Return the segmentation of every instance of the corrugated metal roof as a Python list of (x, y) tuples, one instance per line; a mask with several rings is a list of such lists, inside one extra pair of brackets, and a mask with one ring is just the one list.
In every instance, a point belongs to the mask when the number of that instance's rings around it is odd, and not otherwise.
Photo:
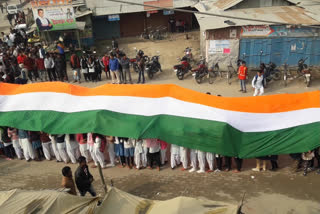
[[(99, 16), (115, 14), (129, 13), (140, 12), (151, 10), (155, 10), (150, 8), (138, 5), (132, 5), (119, 3), (115, 2), (107, 1), (91, 0), (87, 0), (88, 7), (94, 9), (94, 15)], [(198, 1), (190, 0), (169, 0), (174, 3), (171, 3), (167, 0), (156, 1), (152, 0), (131, 0), (131, 2), (132, 2), (149, 5), (148, 4), (163, 7), (181, 8), (186, 7), (194, 6), (197, 2)], [(156, 5), (155, 2), (159, 2)]]
[(220, 9), (225, 10), (230, 8), (238, 4), (243, 1), (245, 0), (219, 0), (217, 1), (214, 3), (213, 2), (213, 6), (214, 6)]
[[(275, 7), (253, 8), (243, 9), (239, 9), (227, 11), (223, 11), (215, 9), (212, 9), (205, 12), (211, 12), (217, 14), (239, 17), (271, 21), (272, 22), (279, 22), (289, 24), (295, 24), (316, 25), (320, 25), (320, 16), (314, 15), (314, 17), (310, 17), (310, 12), (303, 8), (294, 6), (279, 6)], [(231, 26), (224, 21), (229, 20), (235, 24), (234, 26), (259, 25), (265, 25), (269, 23), (254, 21), (250, 21), (235, 19), (225, 18), (206, 15), (196, 14), (196, 16), (200, 25), (201, 29), (205, 30), (212, 29), (216, 29), (229, 27)], [(199, 7), (196, 4), (196, 8), (199, 10), (204, 7)]]
[(320, 0), (286, 0), (292, 3), (297, 5), (298, 6), (307, 6), (320, 4)]

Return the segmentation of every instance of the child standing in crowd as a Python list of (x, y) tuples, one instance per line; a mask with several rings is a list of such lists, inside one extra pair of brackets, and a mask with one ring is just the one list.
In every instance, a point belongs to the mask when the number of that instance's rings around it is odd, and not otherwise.
[(206, 158), (209, 168), (209, 170), (205, 171), (208, 173), (213, 172), (214, 168), (214, 158), (215, 154), (208, 152), (206, 152)]
[(221, 171), (222, 171), (222, 159), (223, 159), (221, 155), (217, 154), (215, 154), (216, 164), (217, 162), (217, 169), (213, 172), (217, 173)]
[(240, 81), (240, 89), (239, 91), (243, 93), (246, 93), (246, 84), (245, 80), (246, 81), (248, 77), (248, 70), (246, 66), (246, 61), (245, 63), (244, 60), (239, 68), (238, 73), (238, 77)]
[(188, 149), (184, 147), (180, 146), (180, 158), (183, 168), (182, 166), (181, 171), (184, 171), (188, 169), (188, 159), (187, 155)]
[(90, 166), (93, 168), (96, 168), (98, 163), (96, 162), (98, 162), (97, 158), (95, 154), (94, 145), (94, 140), (93, 135), (92, 133), (88, 133), (87, 136), (87, 142), (88, 148), (90, 152), (90, 154), (94, 162), (94, 165)]
[(76, 141), (76, 138), (74, 134), (67, 134), (65, 135), (66, 149), (67, 153), (72, 163), (75, 164), (77, 163), (77, 160), (80, 156), (79, 145)]
[(18, 132), (19, 140), (22, 147), (24, 156), (27, 162), (31, 161), (30, 160), (30, 159), (34, 160), (35, 158), (34, 150), (33, 150), (31, 142), (29, 140), (29, 136), (28, 131), (23, 130), (19, 129)]
[(58, 162), (62, 162), (62, 160), (60, 154), (58, 150), (56, 139), (56, 136), (54, 135), (49, 135), (50, 141), (51, 139), (52, 149), (56, 158), (57, 163)]
[(155, 161), (156, 162), (158, 171), (160, 171), (161, 162), (160, 157), (160, 142), (156, 139), (146, 139), (146, 141), (148, 149), (149, 149), (147, 158), (149, 163), (149, 169), (153, 169), (153, 165)]
[(88, 69), (89, 75), (88, 73), (89, 77), (89, 80), (93, 82), (95, 81), (95, 71), (96, 73), (95, 68), (95, 62), (92, 56), (91, 55), (88, 59)]
[(193, 149), (190, 150), (191, 168), (192, 167), (189, 171), (189, 172), (193, 172), (197, 171), (197, 158), (198, 158), (197, 154), (197, 150)]
[(197, 151), (199, 166), (200, 169), (196, 172), (199, 173), (205, 173), (205, 167), (206, 157), (206, 153), (202, 151), (198, 150)]
[(71, 189), (67, 192), (72, 195), (77, 195), (74, 181), (73, 181), (71, 168), (67, 166), (62, 169), (62, 174), (63, 176), (61, 186), (64, 188), (69, 189)]
[(116, 156), (117, 156), (119, 160), (121, 165), (120, 167), (125, 167), (124, 149), (124, 144), (123, 146), (124, 140), (124, 139), (120, 137), (116, 137), (115, 140), (115, 150)]
[(8, 133), (8, 137), (11, 138), (11, 141), (16, 154), (18, 158), (18, 159), (22, 160), (22, 151), (19, 141), (19, 137), (17, 131), (18, 130), (14, 128), (10, 128), (10, 126), (7, 131)]
[(77, 56), (75, 52), (73, 52), (70, 58), (70, 64), (72, 69), (74, 82), (75, 82), (79, 81), (77, 82), (81, 83), (80, 80), (81, 79), (80, 70), (81, 66), (80, 65), (80, 60), (78, 56)]
[(133, 140), (128, 138), (124, 138), (124, 155), (126, 159), (126, 161), (127, 167), (131, 169), (133, 167), (134, 163), (134, 153)]
[(1, 132), (1, 139), (0, 139), (3, 143), (4, 147), (4, 152), (7, 160), (12, 160), (14, 157), (14, 149), (12, 145), (11, 139), (8, 136), (7, 128), (4, 128)]
[(135, 152), (134, 150), (135, 160), (136, 167), (139, 171), (141, 168), (145, 168), (147, 165), (146, 152), (144, 148), (143, 141), (142, 139), (136, 139), (138, 140), (134, 140), (134, 142)]
[(56, 135), (57, 148), (59, 152), (59, 154), (62, 160), (67, 164), (69, 161), (66, 151), (65, 135)]
[(256, 76), (253, 78), (252, 83), (252, 87), (255, 89), (253, 97), (254, 96), (258, 96), (259, 94), (259, 96), (263, 95), (264, 91), (265, 83), (265, 78), (261, 71), (258, 71)]
[(261, 159), (262, 161), (262, 167), (263, 171), (266, 171), (267, 169), (267, 164), (266, 160), (269, 158), (265, 156), (264, 157), (260, 157), (256, 159), (256, 168), (251, 169), (254, 171), (261, 171)]
[(52, 56), (52, 54), (46, 53), (46, 56), (44, 60), (44, 65), (48, 75), (50, 81), (56, 81), (57, 79), (56, 73), (55, 70), (55, 65), (54, 60)]
[(77, 134), (76, 137), (77, 142), (79, 143), (79, 147), (81, 155), (82, 157), (83, 155), (86, 159), (88, 164), (91, 160), (91, 156), (88, 148), (87, 141), (87, 134)]
[(165, 165), (166, 161), (167, 163), (167, 158), (166, 154), (168, 145), (165, 141), (159, 140), (161, 147), (161, 165)]
[(42, 157), (44, 157), (43, 151), (40, 138), (40, 132), (34, 131), (29, 131), (30, 140), (32, 144), (32, 146), (34, 150), (36, 155), (36, 159), (34, 160), (40, 161)]
[(110, 59), (107, 53), (105, 53), (104, 58), (103, 56), (102, 61), (104, 65), (104, 70), (106, 74), (106, 78), (109, 79), (111, 79), (109, 64), (109, 59)]
[(80, 62), (81, 67), (81, 71), (84, 76), (86, 82), (88, 82), (90, 80), (88, 76), (88, 64), (87, 59), (84, 54), (83, 56), (82, 54)]
[(107, 164), (107, 167), (114, 167), (115, 165), (115, 153), (114, 140), (115, 140), (113, 136), (106, 136), (107, 147), (109, 155), (110, 163), (111, 164)]
[(302, 153), (302, 157), (301, 155), (303, 162), (304, 167), (304, 171), (303, 175), (306, 176), (309, 168), (311, 164), (311, 162), (315, 156), (313, 149), (312, 151), (310, 151)]
[(174, 144), (171, 144), (171, 168), (173, 169), (180, 165), (181, 164), (180, 161), (180, 147)]
[(51, 141), (48, 134), (43, 132), (40, 132), (40, 139), (42, 143), (43, 150), (45, 158), (50, 161), (52, 159), (50, 158), (54, 156), (54, 154), (52, 148)]
[(47, 81), (47, 74), (46, 69), (44, 63), (44, 58), (42, 58), (37, 55), (36, 59), (35, 60), (36, 65), (37, 69), (38, 72), (40, 76), (40, 80), (43, 81)]
[(106, 168), (105, 160), (104, 155), (104, 151), (106, 143), (105, 139), (106, 138), (99, 134), (93, 134), (94, 146), (94, 153), (96, 157), (98, 163), (99, 163), (102, 168)]

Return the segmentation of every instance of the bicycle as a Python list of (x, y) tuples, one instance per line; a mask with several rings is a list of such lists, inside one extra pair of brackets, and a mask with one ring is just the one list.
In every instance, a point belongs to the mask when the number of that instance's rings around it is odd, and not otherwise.
[(228, 65), (227, 78), (227, 82), (230, 86), (231, 84), (231, 80), (233, 75), (237, 75), (237, 72), (235, 68), (233, 67), (232, 62), (230, 59), (230, 64)]

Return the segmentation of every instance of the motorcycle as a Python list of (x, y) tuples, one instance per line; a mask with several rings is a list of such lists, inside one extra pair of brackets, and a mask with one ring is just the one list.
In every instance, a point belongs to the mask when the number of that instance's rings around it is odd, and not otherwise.
[(184, 79), (184, 75), (188, 73), (191, 69), (191, 67), (186, 57), (184, 57), (180, 60), (179, 58), (177, 59), (182, 62), (180, 63), (182, 64), (174, 65), (174, 72), (176, 73), (177, 77), (179, 80), (183, 80)]
[(214, 75), (215, 73), (210, 70), (210, 72), (208, 69), (206, 65), (206, 63), (205, 59), (201, 59), (198, 65), (198, 68), (192, 70), (192, 72), (195, 72), (191, 75), (193, 75), (197, 83), (200, 84), (205, 77), (209, 79), (209, 84), (212, 84), (214, 80), (215, 75)]
[(145, 71), (146, 71), (149, 78), (150, 79), (152, 79), (154, 74), (160, 71), (161, 72), (162, 72), (161, 68), (161, 64), (159, 62), (159, 57), (161, 56), (156, 55), (151, 58), (151, 61), (148, 57), (148, 60), (145, 65)]
[(281, 72), (277, 69), (276, 70), (276, 65), (274, 63), (270, 62), (269, 64), (261, 63), (260, 66), (261, 71), (262, 71), (265, 76), (266, 82), (270, 82), (272, 80), (280, 80), (281, 76)]
[(303, 75), (305, 79), (305, 83), (307, 84), (307, 87), (309, 87), (311, 83), (311, 73), (310, 69), (309, 69), (307, 64), (305, 64), (305, 61), (309, 58), (307, 57), (305, 58), (303, 58), (298, 61), (298, 70), (297, 72), (299, 76), (302, 76)]

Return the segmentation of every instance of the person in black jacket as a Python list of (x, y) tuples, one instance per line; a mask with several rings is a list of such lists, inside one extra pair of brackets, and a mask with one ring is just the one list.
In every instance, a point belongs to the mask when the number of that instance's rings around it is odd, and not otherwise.
[(76, 171), (75, 174), (75, 179), (76, 185), (81, 195), (81, 196), (85, 196), (85, 195), (88, 191), (93, 197), (96, 196), (96, 193), (92, 185), (93, 180), (94, 180), (92, 175), (90, 174), (86, 160), (86, 158), (82, 156), (80, 156), (78, 160), (79, 164), (79, 166)]

